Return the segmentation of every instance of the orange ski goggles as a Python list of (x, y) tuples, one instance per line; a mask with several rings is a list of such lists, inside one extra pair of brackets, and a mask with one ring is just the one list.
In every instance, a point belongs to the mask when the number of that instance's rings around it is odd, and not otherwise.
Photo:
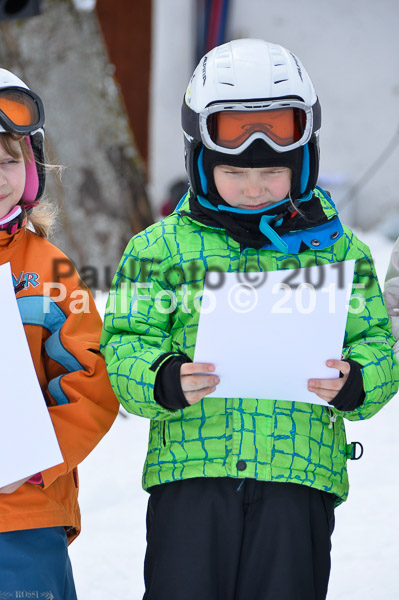
[(301, 101), (289, 100), (277, 101), (260, 101), (246, 104), (230, 102), (211, 105), (201, 112), (199, 122), (202, 141), (210, 149), (225, 153), (236, 154), (240, 153), (244, 150), (256, 139), (262, 139), (277, 152), (285, 152), (306, 144), (310, 138), (313, 130), (313, 109)]
[(16, 87), (10, 87), (8, 88), (0, 89), (0, 124), (4, 131), (18, 134), (27, 135), (42, 127), (44, 123), (44, 109), (41, 99), (35, 94), (27, 89)]

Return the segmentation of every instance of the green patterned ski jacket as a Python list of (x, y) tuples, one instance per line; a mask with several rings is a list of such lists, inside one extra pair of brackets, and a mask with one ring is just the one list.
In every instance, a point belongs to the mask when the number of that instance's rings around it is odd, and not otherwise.
[[(310, 249), (298, 254), (285, 255), (276, 250), (243, 249), (221, 229), (200, 224), (182, 211), (190, 211), (187, 197), (182, 207), (166, 218), (133, 237), (125, 250), (111, 288), (104, 324), (102, 345), (113, 390), (127, 411), (150, 419), (149, 445), (143, 476), (143, 487), (147, 489), (157, 484), (195, 477), (233, 477), (303, 484), (336, 494), (338, 503), (346, 499), (349, 489), (346, 462), (352, 452), (352, 444), (347, 444), (343, 416), (353, 421), (369, 418), (379, 411), (398, 390), (399, 366), (392, 352), (394, 342), (387, 313), (369, 250), (348, 228), (330, 247), (319, 251)], [(248, 398), (207, 398), (182, 410), (167, 410), (154, 400), (154, 384), (158, 369), (172, 354), (184, 353), (193, 360), (199, 316), (198, 312), (205, 272), (212, 270), (222, 272), (269, 271), (338, 262), (356, 258), (354, 284), (364, 284), (364, 288), (354, 287), (354, 308), (364, 296), (364, 309), (348, 313), (343, 355), (361, 363), (366, 398), (359, 409), (344, 414), (335, 409), (316, 404)], [(336, 216), (335, 208), (321, 192), (316, 190), (328, 219)]]

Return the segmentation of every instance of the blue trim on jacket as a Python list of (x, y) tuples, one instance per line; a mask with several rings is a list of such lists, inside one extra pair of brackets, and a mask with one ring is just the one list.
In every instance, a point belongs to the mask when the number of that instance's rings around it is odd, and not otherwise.
[(82, 366), (79, 362), (62, 344), (60, 337), (60, 331), (58, 330), (51, 335), (45, 342), (45, 349), (49, 357), (60, 364), (69, 372), (73, 372), (79, 370), (83, 370)]
[(17, 299), (18, 306), (22, 320), (25, 325), (38, 325), (48, 330), (52, 333), (55, 331), (60, 329), (66, 320), (66, 315), (54, 300), (48, 296), (34, 295), (36, 296), (25, 296)]
[[(77, 359), (63, 346), (60, 337), (60, 331), (67, 318), (63, 311), (51, 297), (35, 295), (36, 296), (25, 296), (17, 299), (18, 306), (23, 324), (40, 326), (48, 330), (52, 335), (45, 341), (45, 350), (49, 358), (57, 362), (69, 373), (84, 369)], [(70, 403), (68, 398), (62, 389), (60, 381), (63, 375), (53, 379), (48, 382), (48, 390), (58, 405)]]
[(53, 398), (54, 398), (58, 405), (69, 404), (69, 400), (64, 392), (61, 387), (60, 381), (63, 376), (63, 374), (49, 381), (48, 386), (48, 391)]

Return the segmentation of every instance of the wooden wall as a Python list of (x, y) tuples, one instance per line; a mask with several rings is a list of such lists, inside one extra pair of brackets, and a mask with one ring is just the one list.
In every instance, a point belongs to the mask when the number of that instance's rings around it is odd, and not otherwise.
[(148, 166), (149, 122), (150, 77), (151, 63), (151, 40), (152, 0), (97, 0), (97, 12), (111, 62), (115, 67), (115, 75), (120, 87), (137, 147), (146, 167)]

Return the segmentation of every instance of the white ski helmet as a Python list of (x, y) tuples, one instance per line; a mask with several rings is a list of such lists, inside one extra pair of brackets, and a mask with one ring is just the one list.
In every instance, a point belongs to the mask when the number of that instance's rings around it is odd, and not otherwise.
[(0, 68), (0, 133), (15, 133), (25, 137), (31, 150), (32, 162), (26, 164), (26, 183), (22, 198), (26, 211), (29, 212), (39, 201), (44, 191), (45, 181), (44, 154), (44, 122), (45, 118), (43, 105), (40, 97), (30, 90), (24, 82), (8, 70)]
[(316, 184), (319, 166), (319, 154), (318, 135), (321, 124), (321, 108), (310, 78), (301, 62), (292, 52), (281, 46), (258, 39), (237, 39), (214, 48), (203, 57), (192, 75), (185, 94), (182, 107), (182, 124), (184, 135), (186, 168), (191, 187), (195, 194), (205, 195), (201, 180), (202, 176), (198, 168), (198, 160), (201, 149), (205, 146), (209, 149), (230, 155), (242, 153), (255, 139), (262, 139), (275, 153), (282, 153), (303, 147), (300, 197), (307, 197)]

